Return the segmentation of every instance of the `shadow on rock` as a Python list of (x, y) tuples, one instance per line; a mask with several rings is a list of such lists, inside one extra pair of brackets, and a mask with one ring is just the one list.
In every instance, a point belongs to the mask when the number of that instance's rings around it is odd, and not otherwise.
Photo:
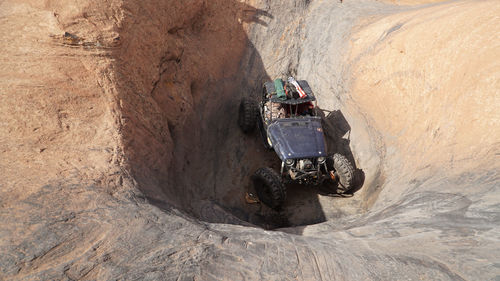
[[(317, 110), (318, 115), (322, 118), (323, 127), (325, 135), (325, 139), (330, 154), (338, 153), (343, 155), (352, 163), (354, 170), (353, 188), (344, 194), (346, 195), (351, 195), (361, 189), (365, 180), (365, 174), (362, 169), (359, 169), (356, 164), (350, 145), (350, 139), (351, 127), (340, 110), (329, 111), (318, 107)], [(328, 190), (321, 189), (321, 192), (328, 192)]]

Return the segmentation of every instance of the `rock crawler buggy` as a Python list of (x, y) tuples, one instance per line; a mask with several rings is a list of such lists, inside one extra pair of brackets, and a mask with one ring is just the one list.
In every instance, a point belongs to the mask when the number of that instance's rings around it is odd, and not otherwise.
[(346, 157), (338, 153), (328, 154), (321, 119), (316, 113), (316, 99), (306, 80), (296, 81), (289, 77), (288, 82), (278, 79), (264, 83), (263, 91), (259, 102), (249, 98), (243, 98), (240, 104), (238, 123), (244, 133), (250, 133), (258, 127), (265, 146), (269, 149), (273, 149), (281, 160), (281, 169), (279, 173), (268, 167), (261, 168), (256, 171), (252, 178), (256, 193), (260, 201), (274, 209), (280, 209), (286, 198), (286, 190), (285, 185), (292, 182), (307, 185), (333, 184), (336, 188), (336, 192), (340, 194), (347, 192), (352, 188), (354, 170), (352, 165)]

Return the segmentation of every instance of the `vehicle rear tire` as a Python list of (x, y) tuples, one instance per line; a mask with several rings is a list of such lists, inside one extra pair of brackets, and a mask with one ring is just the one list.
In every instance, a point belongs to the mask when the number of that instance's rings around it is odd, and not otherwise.
[(256, 103), (253, 99), (245, 97), (241, 101), (239, 109), (238, 124), (244, 133), (250, 133), (255, 129), (256, 121), (257, 123), (258, 108)]
[(348, 191), (353, 188), (354, 170), (353, 166), (351, 163), (346, 157), (340, 154), (334, 154), (332, 158), (333, 160), (333, 166), (338, 183), (337, 190), (337, 194), (342, 194)]
[(275, 171), (268, 167), (264, 167), (257, 170), (253, 176), (253, 183), (258, 197), (261, 202), (266, 205), (275, 210), (279, 210), (283, 204), (285, 200), (286, 196), (286, 190), (284, 186), (280, 176)]

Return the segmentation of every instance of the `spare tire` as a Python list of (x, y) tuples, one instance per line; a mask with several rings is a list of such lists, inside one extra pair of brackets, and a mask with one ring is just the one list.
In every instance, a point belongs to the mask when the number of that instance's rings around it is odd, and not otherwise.
[(244, 133), (251, 133), (254, 129), (257, 122), (258, 112), (258, 108), (256, 103), (253, 99), (245, 97), (241, 100), (239, 110), (238, 123), (240, 127)]
[(279, 210), (283, 204), (286, 198), (286, 190), (284, 186), (280, 176), (273, 169), (266, 167), (257, 170), (254, 174), (252, 178), (255, 190), (259, 199), (262, 203), (275, 210)]
[(340, 154), (334, 154), (332, 158), (333, 158), (333, 168), (335, 172), (335, 176), (338, 182), (337, 191), (338, 194), (342, 194), (348, 191), (353, 188), (354, 170), (353, 166), (351, 163), (346, 157)]

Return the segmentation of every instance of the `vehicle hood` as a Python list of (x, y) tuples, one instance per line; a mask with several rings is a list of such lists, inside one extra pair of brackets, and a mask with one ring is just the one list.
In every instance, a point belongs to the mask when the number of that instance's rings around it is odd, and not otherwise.
[(268, 136), (272, 143), (274, 149), (282, 161), (286, 159), (311, 158), (326, 156), (326, 147), (323, 130), (321, 124), (321, 118), (308, 117), (307, 118), (289, 119), (279, 119), (273, 122), (268, 128)]

